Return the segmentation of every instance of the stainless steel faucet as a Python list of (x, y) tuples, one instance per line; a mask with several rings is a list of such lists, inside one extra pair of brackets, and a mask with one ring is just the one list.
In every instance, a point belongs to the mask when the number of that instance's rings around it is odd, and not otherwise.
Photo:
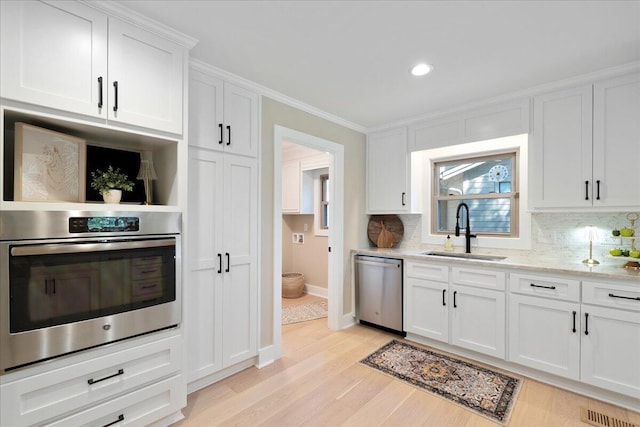
[(467, 204), (461, 201), (457, 208), (456, 217), (455, 236), (460, 236), (460, 227), (459, 225), (460, 211), (462, 207), (466, 208), (466, 217), (465, 240), (465, 253), (471, 253), (471, 245), (470, 241), (472, 237), (474, 238), (478, 236), (471, 234), (470, 229), (469, 212), (469, 208)]

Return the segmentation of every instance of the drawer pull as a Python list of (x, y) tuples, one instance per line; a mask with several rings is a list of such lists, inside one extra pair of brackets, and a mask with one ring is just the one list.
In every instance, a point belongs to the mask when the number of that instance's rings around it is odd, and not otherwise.
[(454, 308), (457, 308), (456, 299), (456, 297), (457, 291), (454, 291), (453, 296), (453, 304)]
[(109, 376), (95, 380), (92, 378), (88, 380), (88, 384), (91, 385), (117, 376), (125, 374), (123, 369), (119, 369), (118, 372)]
[(530, 283), (530, 285), (531, 287), (540, 288), (555, 290), (556, 288), (556, 286), (554, 285), (551, 286), (539, 285), (532, 283)]
[(446, 289), (443, 289), (442, 294), (442, 305), (445, 306), (446, 306), (445, 293), (446, 295)]
[(102, 427), (108, 427), (116, 424), (122, 421), (124, 421), (124, 415), (122, 414), (120, 414), (116, 420), (107, 424), (106, 424)]
[(152, 270), (144, 270), (139, 273), (141, 274), (148, 274), (158, 272), (158, 269), (154, 269)]
[(626, 299), (631, 300), (640, 301), (640, 297), (629, 297), (616, 295), (612, 293), (609, 293), (608, 296), (614, 298)]
[(572, 332), (575, 333), (576, 333), (576, 316), (577, 312), (575, 311), (572, 312), (573, 316), (573, 325)]
[(148, 289), (157, 287), (157, 283), (156, 283), (149, 285), (145, 285), (140, 288), (142, 289)]

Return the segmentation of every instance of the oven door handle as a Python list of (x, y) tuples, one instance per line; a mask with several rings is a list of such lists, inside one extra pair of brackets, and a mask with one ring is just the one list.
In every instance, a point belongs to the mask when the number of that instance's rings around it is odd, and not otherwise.
[(137, 249), (172, 246), (176, 245), (175, 239), (156, 239), (152, 240), (114, 241), (106, 243), (102, 242), (91, 243), (68, 243), (46, 244), (15, 246), (11, 248), (11, 256), (24, 256), (43, 255), (60, 254), (81, 253), (105, 251), (111, 251), (131, 249)]

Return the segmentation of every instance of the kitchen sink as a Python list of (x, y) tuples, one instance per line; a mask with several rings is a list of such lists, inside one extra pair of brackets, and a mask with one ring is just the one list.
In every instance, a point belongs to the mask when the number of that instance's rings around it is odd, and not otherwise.
[(428, 251), (420, 253), (422, 255), (433, 256), (453, 258), (464, 259), (480, 260), (487, 261), (500, 261), (506, 259), (506, 257), (501, 256), (485, 255), (481, 254), (465, 253), (443, 252), (433, 251)]

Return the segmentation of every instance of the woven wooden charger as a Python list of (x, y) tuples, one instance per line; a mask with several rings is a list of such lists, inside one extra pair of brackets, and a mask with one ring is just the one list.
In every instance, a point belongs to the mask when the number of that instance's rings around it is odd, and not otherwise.
[(397, 215), (374, 215), (370, 217), (367, 229), (368, 239), (377, 247), (378, 238), (382, 230), (381, 221), (384, 225), (385, 229), (391, 233), (393, 237), (393, 246), (396, 246), (402, 240), (404, 233), (404, 227), (402, 222)]

